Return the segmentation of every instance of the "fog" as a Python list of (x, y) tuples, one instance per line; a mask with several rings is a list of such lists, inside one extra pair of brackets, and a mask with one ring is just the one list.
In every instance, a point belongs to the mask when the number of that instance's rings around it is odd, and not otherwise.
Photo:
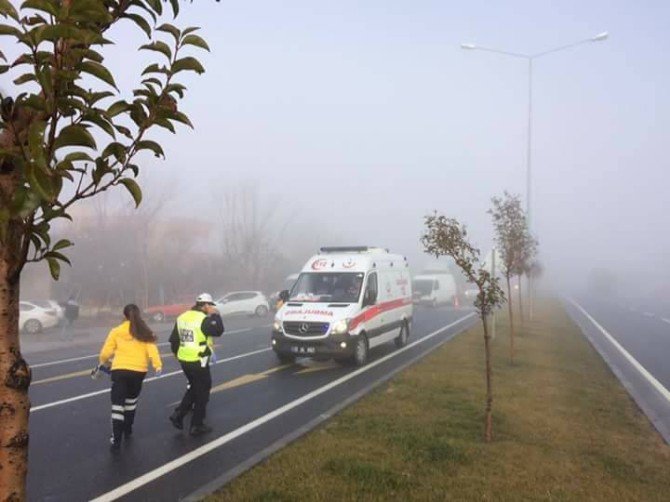
[[(461, 50), (462, 41), (512, 52), (533, 54), (609, 31), (610, 38), (543, 57), (534, 63), (532, 224), (546, 271), (545, 282), (557, 287), (580, 287), (593, 269), (609, 270), (623, 286), (640, 295), (652, 295), (670, 281), (670, 237), (667, 232), (668, 134), (670, 123), (670, 75), (668, 67), (670, 5), (663, 1), (542, 1), (466, 2), (412, 1), (262, 2), (250, 1), (198, 2), (183, 9), (178, 25), (199, 25), (212, 50), (201, 59), (208, 72), (188, 78), (189, 94), (181, 106), (195, 124), (195, 131), (181, 129), (176, 136), (160, 133), (153, 136), (164, 143), (167, 160), (143, 157), (146, 206), (165, 198), (160, 216), (182, 224), (162, 237), (165, 248), (191, 236), (200, 223), (215, 230), (195, 238), (199, 250), (221, 251), (224, 194), (244, 189), (256, 193), (265, 243), (283, 256), (272, 282), (292, 271), (320, 245), (364, 244), (384, 246), (408, 256), (415, 272), (429, 262), (419, 244), (424, 215), (436, 210), (466, 222), (477, 245), (485, 252), (492, 246), (493, 232), (489, 216), (490, 198), (505, 191), (526, 196), (527, 80), (526, 61), (486, 52)], [(141, 36), (128, 23), (115, 34), (124, 38), (106, 60), (117, 73), (120, 85), (127, 93), (152, 55), (136, 52)], [(220, 291), (245, 285), (236, 278), (233, 285), (221, 284)]]

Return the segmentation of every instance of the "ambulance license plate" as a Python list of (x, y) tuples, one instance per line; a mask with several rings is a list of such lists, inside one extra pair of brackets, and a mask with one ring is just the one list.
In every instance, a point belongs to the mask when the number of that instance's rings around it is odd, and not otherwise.
[(292, 352), (298, 354), (314, 354), (315, 352), (315, 347), (309, 346), (292, 346), (291, 349)]

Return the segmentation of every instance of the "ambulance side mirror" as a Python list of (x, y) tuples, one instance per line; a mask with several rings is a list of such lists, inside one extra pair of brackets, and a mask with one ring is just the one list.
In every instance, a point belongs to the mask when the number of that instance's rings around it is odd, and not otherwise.
[(279, 294), (279, 299), (283, 302), (287, 302), (289, 299), (289, 291), (287, 290), (282, 290)]
[(363, 303), (363, 307), (371, 305), (374, 305), (376, 302), (376, 296), (372, 290), (366, 290), (364, 296)]

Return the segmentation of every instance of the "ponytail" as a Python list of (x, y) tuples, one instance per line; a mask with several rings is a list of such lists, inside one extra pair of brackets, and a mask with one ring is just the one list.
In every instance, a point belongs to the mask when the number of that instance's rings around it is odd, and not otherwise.
[(140, 309), (134, 303), (124, 306), (123, 313), (130, 323), (130, 334), (136, 339), (143, 342), (152, 343), (156, 341), (155, 335), (142, 318)]

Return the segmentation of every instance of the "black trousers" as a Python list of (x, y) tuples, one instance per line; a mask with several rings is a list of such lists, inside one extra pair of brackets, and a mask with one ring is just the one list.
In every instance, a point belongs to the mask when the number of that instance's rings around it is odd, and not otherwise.
[(188, 381), (187, 389), (179, 406), (177, 407), (176, 412), (183, 417), (192, 410), (193, 414), (191, 421), (191, 427), (203, 424), (206, 413), (206, 409), (212, 384), (211, 375), (209, 366), (202, 367), (200, 362), (180, 362), (184, 373)]
[(141, 390), (143, 381), (147, 372), (140, 372), (129, 370), (114, 370), (111, 372), (112, 386), (111, 392), (112, 410), (112, 434), (115, 442), (120, 441), (124, 432), (128, 435), (132, 432), (132, 427)]

